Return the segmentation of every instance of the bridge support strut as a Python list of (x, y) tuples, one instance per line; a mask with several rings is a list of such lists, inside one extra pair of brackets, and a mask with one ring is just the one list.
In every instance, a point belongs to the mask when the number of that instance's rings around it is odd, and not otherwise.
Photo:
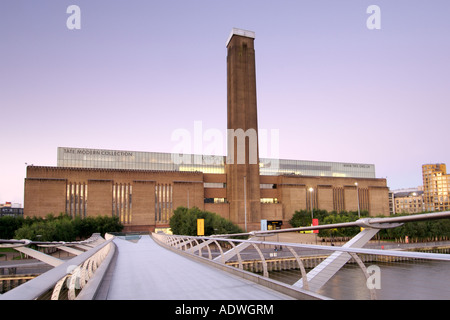
[[(353, 257), (349, 253), (336, 251), (307, 274), (308, 289), (312, 291), (316, 292), (330, 279)], [(346, 248), (362, 248), (374, 235), (378, 233), (379, 229), (369, 228), (364, 229), (358, 234), (345, 244), (342, 246)], [(301, 279), (292, 285), (302, 288), (304, 287), (303, 280)]]

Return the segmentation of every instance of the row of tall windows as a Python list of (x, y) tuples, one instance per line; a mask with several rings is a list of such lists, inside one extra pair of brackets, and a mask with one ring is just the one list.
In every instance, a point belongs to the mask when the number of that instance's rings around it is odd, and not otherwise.
[(161, 223), (168, 223), (170, 218), (173, 211), (173, 188), (171, 184), (157, 184), (155, 188), (155, 221)]
[(87, 201), (88, 187), (86, 183), (72, 182), (68, 182), (66, 189), (66, 212), (69, 216), (73, 218), (78, 217), (85, 218), (87, 214)]
[[(341, 212), (345, 210), (346, 210), (345, 203), (344, 188), (342, 187), (337, 187), (333, 188), (333, 210), (337, 212)], [(360, 211), (368, 211), (369, 209), (369, 195), (368, 188), (358, 188), (357, 191), (358, 192), (357, 199), (354, 200), (358, 201), (359, 199), (359, 205)]]
[(345, 210), (344, 197), (344, 188), (342, 187), (335, 187), (337, 188), (333, 188), (333, 210), (337, 212), (341, 212)]
[(132, 211), (132, 187), (130, 183), (126, 184), (118, 183), (113, 184), (112, 197), (112, 216), (118, 217), (123, 224), (127, 224), (131, 223)]
[(359, 202), (360, 210), (363, 211), (368, 211), (369, 209), (369, 193), (367, 188), (358, 188), (359, 196)]
[[(132, 195), (133, 186), (129, 183), (116, 183), (112, 185), (112, 216), (118, 217), (123, 224), (130, 224), (132, 221), (132, 210), (133, 206)], [(87, 216), (88, 204), (87, 200), (88, 196), (88, 186), (86, 183), (72, 182), (68, 182), (66, 189), (66, 212), (71, 218), (78, 217), (84, 218)], [(173, 188), (171, 184), (157, 184), (155, 187), (155, 221), (161, 223), (168, 223), (174, 209), (173, 206)]]

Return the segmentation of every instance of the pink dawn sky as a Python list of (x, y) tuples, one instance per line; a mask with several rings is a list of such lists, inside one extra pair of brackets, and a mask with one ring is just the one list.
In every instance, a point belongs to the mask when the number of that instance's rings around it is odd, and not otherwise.
[[(203, 128), (226, 130), (226, 41), (233, 27), (254, 31), (257, 69), (258, 118), (260, 129), (279, 129), (279, 157), (285, 159), (369, 163), (375, 165), (377, 178), (386, 178), (390, 189), (414, 187), (422, 184), (421, 165), (427, 163), (450, 163), (449, 133), (450, 105), (450, 2), (446, 0), (423, 1), (349, 0), (334, 1), (328, 0), (272, 0), (222, 1), (200, 0), (133, 0), (129, 1), (79, 0), (63, 1), (1, 0), (0, 5), (0, 144), (0, 204), (9, 201), (22, 203), (26, 164), (56, 166), (58, 146), (139, 151), (172, 152), (175, 143), (170, 137), (175, 130), (183, 128), (193, 132), (195, 121), (201, 121)], [(68, 30), (66, 22), (70, 15), (66, 11), (71, 4), (81, 8), (81, 29)], [(380, 29), (370, 30), (365, 23), (371, 15), (365, 11), (371, 4), (380, 7)]]

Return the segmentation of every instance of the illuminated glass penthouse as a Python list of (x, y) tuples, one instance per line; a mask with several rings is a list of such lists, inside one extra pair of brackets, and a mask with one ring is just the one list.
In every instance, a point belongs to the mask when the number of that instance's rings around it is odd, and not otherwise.
[[(164, 171), (181, 171), (211, 173), (225, 173), (225, 156), (219, 156), (149, 152), (127, 151), (95, 149), (74, 148), (60, 147), (58, 151), (57, 163), (58, 167), (83, 168), (114, 169)], [(259, 163), (261, 175), (297, 175), (306, 176), (331, 177), (375, 178), (375, 166), (371, 164), (348, 163), (316, 161), (294, 160), (261, 158)]]

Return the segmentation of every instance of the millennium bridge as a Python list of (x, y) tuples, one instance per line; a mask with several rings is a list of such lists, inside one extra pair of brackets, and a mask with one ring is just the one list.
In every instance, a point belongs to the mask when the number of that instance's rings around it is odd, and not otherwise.
[[(439, 291), (439, 298), (450, 299), (449, 282), (438, 270), (449, 270), (450, 254), (443, 253), (405, 250), (401, 247), (373, 245), (373, 239), (380, 229), (393, 228), (412, 221), (450, 218), (450, 212), (445, 212), (386, 218), (363, 218), (354, 222), (277, 230), (259, 231), (233, 235), (193, 236), (170, 235), (162, 233), (142, 234), (107, 234), (103, 237), (99, 234), (93, 234), (88, 240), (72, 242), (45, 242), (9, 239), (0, 240), (0, 247), (11, 248), (33, 258), (29, 265), (48, 265), (48, 271), (28, 279), (0, 295), (0, 300), (283, 300), (304, 299), (325, 300), (342, 298), (325, 293), (324, 288), (330, 285), (346, 268), (353, 271), (345, 273), (342, 282), (352, 283), (358, 292), (362, 291), (361, 299), (382, 299), (384, 267), (401, 265), (401, 275), (394, 278), (405, 278), (399, 286), (403, 292), (417, 292), (419, 300), (429, 298), (427, 291), (420, 297), (423, 286), (430, 285), (430, 289)], [(360, 233), (342, 245), (329, 245), (280, 240), (287, 234), (295, 235), (303, 231), (352, 227), (361, 227)], [(14, 277), (5, 273), (21, 265), (0, 263), (0, 287)], [(68, 257), (63, 259), (44, 252), (53, 249), (68, 253)], [(290, 269), (290, 281), (282, 281), (276, 276)], [(425, 264), (424, 272), (417, 273), (411, 264)], [(431, 281), (429, 276), (434, 276), (438, 281)], [(419, 279), (418, 283), (411, 279)]]

